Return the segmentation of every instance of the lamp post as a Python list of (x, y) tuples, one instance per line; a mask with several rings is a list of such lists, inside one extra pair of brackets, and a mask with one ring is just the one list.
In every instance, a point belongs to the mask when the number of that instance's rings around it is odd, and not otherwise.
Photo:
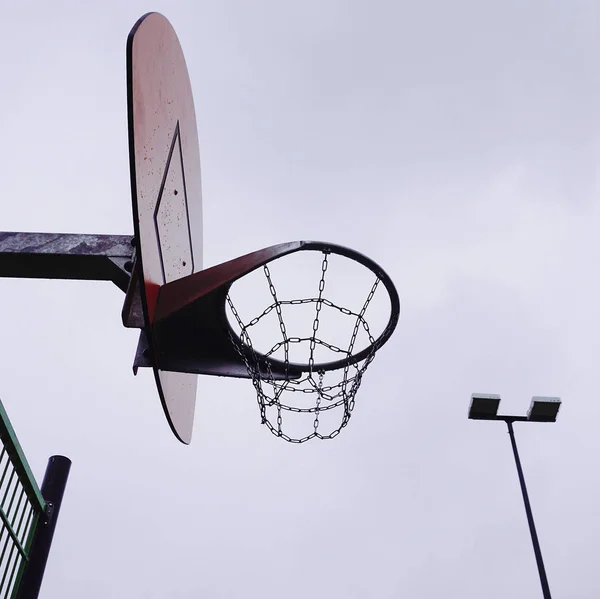
[(522, 467), (517, 448), (513, 427), (513, 422), (555, 422), (561, 403), (560, 398), (550, 397), (533, 397), (530, 407), (526, 416), (497, 415), (500, 399), (500, 395), (478, 394), (472, 394), (469, 412), (469, 419), (478, 420), (487, 420), (504, 421), (507, 425), (521, 489), (539, 575), (544, 599), (551, 599), (550, 591), (536, 530)]

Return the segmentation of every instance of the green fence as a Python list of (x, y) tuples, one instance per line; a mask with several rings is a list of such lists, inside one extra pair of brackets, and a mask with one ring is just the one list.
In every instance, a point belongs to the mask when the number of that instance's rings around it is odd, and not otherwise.
[(0, 401), (0, 440), (2, 447), (0, 454), (0, 517), (1, 521), (0, 538), (0, 598), (15, 598), (28, 558), (34, 533), (41, 515), (45, 513), (46, 503), (32, 474), (23, 452), (3, 406)]

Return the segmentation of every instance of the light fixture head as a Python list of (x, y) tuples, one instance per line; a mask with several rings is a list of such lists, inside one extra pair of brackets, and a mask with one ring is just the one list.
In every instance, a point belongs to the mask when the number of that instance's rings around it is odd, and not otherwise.
[(560, 398), (556, 397), (542, 397), (534, 396), (527, 414), (528, 421), (541, 422), (555, 422), (560, 408), (561, 402)]
[(471, 402), (469, 410), (469, 419), (486, 420), (496, 420), (499, 404), (501, 399), (499, 395), (474, 393), (471, 397)]

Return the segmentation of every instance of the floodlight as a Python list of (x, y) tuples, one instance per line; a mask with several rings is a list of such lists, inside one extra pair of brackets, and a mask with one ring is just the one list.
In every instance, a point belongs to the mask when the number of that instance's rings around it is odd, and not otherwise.
[(528, 420), (538, 422), (555, 422), (560, 408), (561, 402), (560, 398), (556, 397), (544, 397), (534, 396), (527, 414)]
[(471, 397), (471, 402), (469, 410), (469, 419), (488, 420), (492, 420), (496, 419), (499, 405), (501, 399), (499, 395), (489, 394), (478, 394), (474, 393)]

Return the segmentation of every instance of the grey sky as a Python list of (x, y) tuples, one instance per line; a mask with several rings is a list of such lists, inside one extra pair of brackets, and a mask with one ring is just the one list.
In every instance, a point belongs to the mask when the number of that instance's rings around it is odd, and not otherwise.
[(558, 424), (515, 426), (553, 596), (592, 599), (600, 596), (598, 500), (600, 321), (598, 167), (598, 5), (595, 0), (478, 2), (234, 1), (123, 3), (112, 0), (91, 6), (78, 2), (5, 4), (0, 50), (5, 57), (2, 99), (3, 231), (132, 233), (126, 130), (125, 39), (135, 20), (150, 9), (169, 17), (184, 47), (195, 95), (203, 169), (205, 264), (209, 266), (270, 244), (297, 239), (321, 239), (350, 246), (378, 261), (395, 280), (403, 304), (398, 330), (367, 371), (350, 424), (336, 440), (291, 447), (261, 428), (252, 385), (247, 381), (200, 378), (194, 438), (190, 448), (176, 442), (165, 421), (150, 373), (130, 374), (137, 334), (119, 324), (123, 293), (109, 284), (0, 280), (3, 324), (0, 395), (40, 481), (49, 455), (62, 452), (74, 462), (43, 590), (43, 597), (157, 599), (274, 597), (524, 599), (541, 595), (507, 434), (500, 424), (469, 422), (465, 416), (472, 391), (502, 394), (502, 411), (525, 412), (532, 395), (560, 395), (564, 402)]

